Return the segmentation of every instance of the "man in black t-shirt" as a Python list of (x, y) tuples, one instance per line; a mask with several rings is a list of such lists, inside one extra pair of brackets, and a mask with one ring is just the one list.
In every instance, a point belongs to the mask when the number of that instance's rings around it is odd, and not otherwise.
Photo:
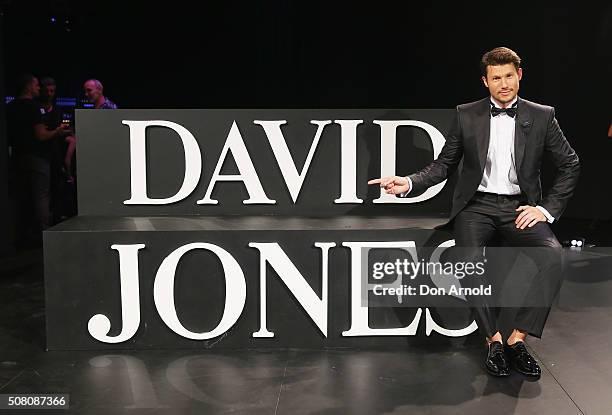
[[(51, 173), (51, 211), (53, 219), (53, 224), (76, 214), (76, 191), (72, 168), (72, 160), (76, 143), (76, 138), (73, 134), (51, 140), (52, 144), (50, 161)], [(66, 115), (63, 109), (56, 104), (56, 94), (57, 88), (55, 80), (50, 77), (45, 77), (40, 80), (40, 96), (38, 100), (42, 111), (42, 120), (48, 129), (52, 130), (60, 126), (64, 121)]]
[[(58, 127), (62, 124), (63, 116), (62, 110), (55, 103), (57, 85), (55, 81), (52, 77), (45, 77), (40, 80), (40, 92), (38, 101), (42, 110), (41, 112), (44, 123), (48, 129), (54, 129)], [(60, 142), (64, 140), (53, 140)]]
[(40, 89), (38, 79), (31, 75), (24, 75), (18, 80), (18, 96), (6, 106), (7, 130), (12, 159), (15, 164), (19, 224), (17, 229), (19, 242), (29, 245), (34, 242), (39, 244), (42, 235), (41, 231), (50, 226), (49, 200), (50, 178), (50, 164), (53, 148), (53, 139), (66, 136), (70, 131), (67, 126), (61, 125), (51, 130), (44, 124), (40, 106), (34, 99), (38, 97)]

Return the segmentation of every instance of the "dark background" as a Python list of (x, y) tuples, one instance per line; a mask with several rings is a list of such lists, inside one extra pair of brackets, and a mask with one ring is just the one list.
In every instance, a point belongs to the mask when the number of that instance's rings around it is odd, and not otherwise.
[(363, 5), (352, 2), (289, 1), (201, 2), (112, 2), (0, 0), (2, 7), (3, 62), (7, 94), (13, 93), (13, 81), (22, 71), (58, 79), (58, 96), (78, 96), (83, 81), (93, 76), (105, 84), (105, 95), (123, 108), (447, 108), (484, 97), (487, 93), (480, 80), (478, 63), (483, 52), (500, 45), (511, 47), (523, 58), (524, 75), (520, 93), (526, 99), (555, 106), (561, 126), (581, 158), (583, 171), (577, 192), (564, 217), (607, 220), (612, 216), (609, 166), (612, 159), (612, 139), (608, 139), (612, 70), (612, 6), (603, 2), (433, 2), (369, 2)]

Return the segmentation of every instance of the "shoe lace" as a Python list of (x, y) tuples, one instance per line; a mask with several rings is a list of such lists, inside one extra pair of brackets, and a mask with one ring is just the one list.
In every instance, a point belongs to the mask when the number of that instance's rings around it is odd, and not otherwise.
[(528, 351), (525, 346), (523, 342), (516, 342), (512, 347), (516, 352), (521, 354), (526, 353), (528, 354)]
[(495, 342), (491, 344), (490, 349), (490, 353), (491, 357), (493, 357), (499, 355), (504, 355), (503, 347), (500, 342)]
[(523, 342), (517, 342), (512, 347), (517, 354), (520, 355), (526, 355), (525, 357), (529, 359), (531, 361), (535, 361), (527, 349)]

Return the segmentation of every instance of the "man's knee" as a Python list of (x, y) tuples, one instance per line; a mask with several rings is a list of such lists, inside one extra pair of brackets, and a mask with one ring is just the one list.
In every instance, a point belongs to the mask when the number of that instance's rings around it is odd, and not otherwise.
[(551, 248), (552, 251), (560, 255), (562, 251), (562, 246), (554, 235), (551, 235), (543, 240), (543, 246), (548, 247), (546, 248)]
[(549, 269), (554, 268), (560, 270), (562, 269), (564, 261), (563, 248), (556, 238), (547, 241), (545, 245), (539, 247), (529, 248), (536, 250), (534, 257), (540, 269), (544, 268)]

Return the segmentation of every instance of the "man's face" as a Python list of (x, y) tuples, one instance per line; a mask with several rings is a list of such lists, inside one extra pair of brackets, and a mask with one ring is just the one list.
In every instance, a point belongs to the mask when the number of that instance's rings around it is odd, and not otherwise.
[(84, 93), (87, 99), (91, 102), (95, 102), (101, 95), (101, 91), (96, 87), (95, 83), (87, 81), (84, 85)]
[(34, 78), (31, 83), (30, 86), (32, 96), (35, 98), (39, 97), (40, 93), (40, 87), (39, 82), (37, 78)]
[(56, 86), (54, 85), (47, 85), (42, 87), (41, 91), (41, 95), (45, 98), (51, 100), (53, 100), (55, 96), (56, 90)]
[(484, 85), (488, 88), (491, 95), (495, 100), (502, 104), (506, 104), (510, 102), (516, 97), (519, 90), (519, 82), (522, 77), (522, 69), (520, 68), (516, 69), (514, 65), (510, 63), (511, 64), (497, 65), (493, 66), (491, 65), (487, 66), (487, 76), (482, 78)]

